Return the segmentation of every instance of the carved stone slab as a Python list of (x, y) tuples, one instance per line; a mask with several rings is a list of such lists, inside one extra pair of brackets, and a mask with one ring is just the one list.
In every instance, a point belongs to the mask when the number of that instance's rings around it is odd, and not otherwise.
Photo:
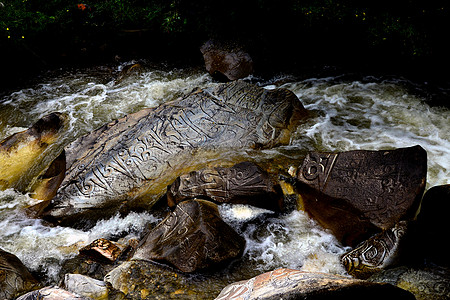
[(415, 299), (413, 295), (399, 288), (386, 284), (375, 284), (360, 280), (341, 276), (323, 273), (312, 273), (283, 268), (259, 275), (246, 281), (242, 281), (226, 286), (216, 298), (218, 300), (287, 299), (361, 299), (380, 299), (387, 296), (393, 297), (397, 299)]
[(394, 263), (400, 249), (402, 240), (405, 235), (407, 228), (407, 222), (401, 221), (390, 229), (384, 231), (367, 240), (357, 247), (344, 255), (341, 260), (347, 271), (351, 275), (357, 278), (366, 279), (375, 273), (380, 271)]
[(378, 230), (392, 228), (399, 220), (413, 217), (418, 207), (426, 184), (427, 160), (426, 150), (418, 146), (407, 148), (402, 148), (394, 150), (368, 151), (361, 150), (338, 153), (325, 153), (313, 152), (308, 154), (298, 171), (297, 178), (300, 182), (299, 191), (303, 199), (306, 210), (325, 227), (330, 229), (344, 244), (355, 245), (355, 239), (362, 242), (361, 236), (367, 237)]
[(169, 206), (175, 207), (179, 202), (197, 197), (206, 197), (220, 203), (249, 204), (254, 206), (272, 210), (282, 210), (283, 198), (280, 187), (274, 184), (267, 173), (256, 165), (250, 162), (244, 162), (235, 165), (230, 168), (225, 168), (219, 167), (215, 168), (203, 169), (199, 171), (195, 171), (182, 175), (176, 179), (174, 183), (168, 187), (167, 196)]
[(245, 246), (245, 240), (239, 235), (227, 224), (221, 219), (216, 205), (211, 202), (202, 200), (191, 200), (180, 203), (172, 213), (145, 236), (141, 242), (132, 258), (135, 260), (150, 260), (166, 262), (184, 272), (190, 272), (209, 267), (215, 264), (231, 259), (235, 258), (241, 255)]
[(163, 105), (157, 108), (144, 110), (106, 125), (74, 142), (65, 148), (67, 168), (66, 175), (54, 199), (45, 214), (48, 218), (60, 221), (68, 219), (77, 220), (79, 216), (88, 215), (92, 218), (96, 215), (110, 214), (126, 202), (129, 207), (139, 207), (149, 208), (176, 177), (187, 172), (205, 167), (204, 153), (217, 152), (224, 149), (266, 148), (289, 142), (289, 133), (298, 125), (300, 119), (306, 116), (306, 111), (293, 93), (284, 89), (270, 91), (239, 81), (221, 85), (213, 91), (196, 90), (186, 97)]

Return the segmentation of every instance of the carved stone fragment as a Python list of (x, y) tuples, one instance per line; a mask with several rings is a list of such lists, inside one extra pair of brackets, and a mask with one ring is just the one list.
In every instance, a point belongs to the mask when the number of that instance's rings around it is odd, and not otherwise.
[(97, 261), (102, 262), (107, 262), (112, 263), (116, 261), (124, 250), (125, 250), (126, 246), (118, 243), (115, 243), (103, 238), (101, 238), (94, 241), (90, 244), (86, 246), (79, 250), (80, 254), (91, 258)]
[(401, 249), (401, 244), (407, 230), (407, 222), (401, 221), (390, 229), (384, 231), (372, 237), (344, 255), (341, 260), (347, 271), (351, 275), (356, 278), (362, 279), (366, 279), (373, 274), (382, 270), (396, 262), (398, 254)]
[(400, 220), (412, 218), (417, 210), (426, 184), (427, 160), (426, 151), (418, 145), (410, 148), (402, 148), (394, 150), (368, 151), (361, 150), (336, 153), (325, 153), (313, 152), (308, 154), (297, 173), (297, 178), (300, 183), (298, 187), (306, 211), (324, 227), (332, 230), (336, 237), (344, 244), (354, 246), (375, 233), (392, 227)]
[(39, 287), (39, 283), (32, 275), (19, 259), (14, 255), (0, 249), (0, 299), (12, 299), (17, 296)]
[(274, 184), (268, 174), (256, 165), (250, 162), (245, 162), (234, 165), (230, 168), (217, 167), (195, 171), (180, 176), (168, 187), (167, 196), (169, 206), (173, 207), (182, 201), (198, 197), (205, 197), (219, 203), (246, 204), (271, 210), (280, 211), (283, 206), (283, 198), (281, 190), (279, 186)]
[(238, 257), (242, 254), (245, 246), (245, 239), (239, 235), (227, 224), (221, 219), (216, 205), (211, 202), (202, 200), (188, 200), (180, 203), (172, 213), (145, 236), (141, 242), (132, 258), (134, 260), (150, 260), (164, 262), (169, 264), (184, 272), (191, 272), (209, 267), (215, 264)]
[(248, 280), (237, 282), (226, 286), (215, 299), (220, 300), (287, 299), (375, 299), (382, 299), (388, 296), (397, 299), (415, 299), (413, 295), (401, 289), (388, 284), (376, 284), (361, 280), (335, 275), (323, 273), (312, 273), (289, 269), (282, 268), (256, 276)]
[(290, 133), (307, 113), (296, 96), (287, 89), (267, 90), (244, 82), (238, 81), (221, 85), (210, 91), (198, 89), (186, 97), (164, 104), (157, 108), (144, 110), (108, 124), (77, 140), (65, 148), (66, 160), (66, 171), (64, 179), (51, 203), (43, 214), (47, 219), (70, 225), (82, 217), (93, 219), (110, 215), (120, 207), (125, 210), (138, 207), (146, 209), (150, 208), (177, 176), (206, 167), (204, 156), (219, 157), (221, 152), (232, 149), (269, 148), (276, 145), (288, 143)]

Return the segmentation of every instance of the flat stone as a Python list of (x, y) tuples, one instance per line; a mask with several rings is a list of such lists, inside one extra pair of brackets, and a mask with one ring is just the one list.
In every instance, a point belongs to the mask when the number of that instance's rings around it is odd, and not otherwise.
[(17, 298), (16, 300), (37, 300), (35, 299), (44, 300), (72, 300), (76, 299), (83, 300), (90, 300), (90, 299), (73, 293), (63, 289), (55, 286), (45, 287), (41, 289), (30, 292)]
[(105, 282), (91, 278), (87, 276), (79, 274), (66, 274), (64, 281), (65, 288), (70, 292), (89, 298), (97, 300), (104, 300), (108, 299), (108, 289)]

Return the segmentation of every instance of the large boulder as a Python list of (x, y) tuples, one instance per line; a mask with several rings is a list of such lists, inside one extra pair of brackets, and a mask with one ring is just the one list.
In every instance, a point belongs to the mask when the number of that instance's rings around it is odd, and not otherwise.
[(273, 182), (267, 172), (264, 171), (255, 164), (250, 162), (244, 162), (235, 165), (229, 168), (220, 167), (203, 169), (199, 171), (193, 171), (188, 174), (181, 175), (168, 187), (167, 196), (169, 206), (173, 207), (182, 201), (197, 197), (210, 199), (219, 203), (246, 204), (271, 210), (278, 211), (283, 208), (283, 195), (280, 186)]
[(52, 113), (45, 116), (40, 119), (28, 129), (24, 131), (16, 133), (0, 141), (0, 191), (9, 188), (14, 188), (21, 191), (25, 191), (31, 181), (39, 174), (40, 170), (35, 168), (43, 161), (44, 157), (43, 153), (53, 144), (58, 141), (66, 122), (66, 115), (59, 113)]
[(406, 221), (401, 221), (393, 227), (378, 234), (363, 242), (359, 246), (345, 254), (342, 256), (341, 260), (347, 271), (351, 275), (356, 278), (362, 279), (366, 279), (375, 273), (379, 272), (384, 269), (391, 266), (400, 260), (400, 254), (404, 245), (408, 227)]
[(287, 89), (268, 90), (240, 81), (220, 85), (210, 91), (197, 89), (186, 97), (164, 104), (159, 107), (140, 111), (108, 124), (76, 140), (65, 148), (65, 176), (55, 196), (43, 212), (42, 217), (70, 226), (85, 219), (93, 220), (113, 214), (119, 209), (126, 210), (137, 208), (149, 209), (164, 193), (167, 187), (177, 176), (206, 167), (205, 154), (211, 160), (220, 158), (220, 153), (232, 149), (270, 148), (276, 145), (288, 143), (290, 134), (307, 114), (297, 97)]
[(248, 300), (257, 299), (261, 300), (266, 299), (308, 299), (310, 300), (319, 299), (323, 300), (328, 299), (374, 299), (378, 300), (388, 297), (399, 300), (402, 299), (415, 299), (412, 294), (389, 284), (376, 284), (361, 280), (335, 275), (323, 273), (312, 273), (289, 269), (282, 268), (277, 270), (262, 274), (251, 279), (231, 284), (224, 288), (215, 300), (233, 300), (244, 299)]
[(200, 49), (204, 58), (206, 70), (214, 77), (220, 80), (235, 80), (245, 78), (253, 73), (253, 61), (249, 54), (239, 47), (230, 43), (223, 43), (209, 39)]
[(192, 272), (212, 266), (238, 257), (242, 254), (245, 247), (245, 239), (239, 235), (228, 225), (221, 218), (216, 205), (211, 202), (202, 200), (190, 200), (180, 203), (172, 213), (145, 236), (136, 250), (132, 258), (134, 260), (142, 260), (163, 262), (175, 267), (184, 272)]
[(11, 299), (22, 294), (39, 287), (39, 283), (33, 276), (29, 271), (23, 264), (16, 256), (8, 252), (4, 251), (0, 249), (0, 299)]
[(419, 146), (391, 150), (369, 151), (361, 150), (336, 153), (326, 153), (312, 152), (308, 154), (298, 171), (296, 176), (298, 180), (298, 190), (301, 196), (305, 210), (324, 227), (330, 229), (341, 242), (346, 245), (354, 246), (378, 232), (389, 229), (401, 220), (406, 220), (414, 217), (419, 205), (425, 188), (427, 168), (427, 155), (425, 150)]

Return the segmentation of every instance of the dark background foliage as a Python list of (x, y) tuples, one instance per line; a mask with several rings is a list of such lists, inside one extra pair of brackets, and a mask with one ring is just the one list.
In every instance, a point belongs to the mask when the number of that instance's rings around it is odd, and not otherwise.
[(0, 49), (3, 79), (2, 84), (13, 84), (28, 72), (69, 64), (76, 65), (112, 62), (119, 57), (123, 59), (138, 58), (201, 63), (200, 45), (210, 38), (236, 42), (246, 47), (254, 59), (257, 70), (268, 72), (300, 70), (310, 67), (328, 65), (337, 65), (345, 68), (368, 69), (424, 74), (436, 77), (444, 75), (449, 63), (448, 55), (450, 48), (447, 41), (450, 31), (450, 6), (447, 1), (398, 0), (394, 1), (378, 0), (238, 0), (103, 0), (0, 0)]

